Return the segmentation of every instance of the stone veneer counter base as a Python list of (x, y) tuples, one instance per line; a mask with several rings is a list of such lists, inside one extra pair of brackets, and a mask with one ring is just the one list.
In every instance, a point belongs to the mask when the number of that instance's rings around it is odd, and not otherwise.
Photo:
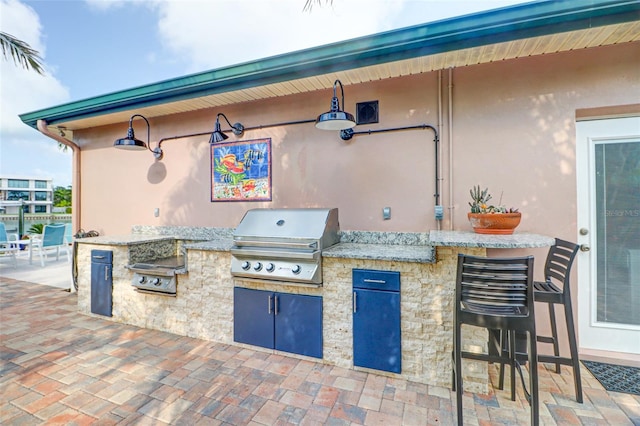
[[(207, 340), (243, 346), (233, 341), (233, 287), (238, 286), (262, 290), (322, 296), (323, 300), (323, 362), (348, 368), (361, 369), (353, 366), (352, 269), (392, 270), (401, 273), (400, 302), (402, 342), (402, 371), (400, 375), (374, 371), (382, 375), (404, 378), (426, 384), (451, 386), (452, 318), (457, 254), (462, 253), (484, 256), (487, 248), (523, 248), (548, 246), (554, 243), (552, 238), (530, 234), (515, 234), (508, 236), (486, 236), (469, 232), (433, 231), (429, 233), (394, 233), (341, 231), (341, 242), (323, 251), (323, 285), (320, 289), (236, 279), (230, 275), (230, 251), (234, 230), (223, 228), (153, 227), (135, 227), (131, 236), (101, 237), (78, 239), (78, 305), (80, 312), (91, 316), (91, 249), (113, 250), (113, 317), (107, 318), (115, 321)], [(177, 297), (138, 293), (131, 284), (133, 273), (124, 266), (153, 254), (163, 258), (180, 250), (187, 253), (188, 272), (178, 276)], [(468, 361), (464, 365), (465, 390), (488, 393), (488, 372), (486, 363)], [(486, 350), (486, 329), (465, 327), (463, 336), (466, 350)], [(273, 353), (280, 353), (272, 350), (260, 349)], [(281, 353), (293, 357), (298, 355)]]

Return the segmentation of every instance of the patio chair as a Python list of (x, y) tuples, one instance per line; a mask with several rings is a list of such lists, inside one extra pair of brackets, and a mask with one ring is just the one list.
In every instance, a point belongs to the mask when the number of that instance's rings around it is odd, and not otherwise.
[(66, 223), (65, 226), (65, 243), (69, 244), (70, 246), (73, 242), (73, 239), (72, 224), (70, 223)]
[(64, 250), (67, 256), (67, 261), (70, 262), (71, 258), (69, 246), (65, 241), (65, 224), (50, 224), (44, 226), (42, 235), (39, 237), (34, 237), (30, 249), (39, 251), (41, 266), (45, 267), (44, 259), (49, 251), (55, 250), (56, 254), (56, 260), (59, 260), (60, 250)]
[(8, 256), (12, 258), (14, 266), (17, 266), (17, 262), (16, 255), (19, 250), (18, 241), (18, 234), (8, 234), (4, 223), (0, 222), (0, 254)]
[(461, 333), (463, 324), (502, 331), (502, 336), (506, 336), (513, 343), (516, 331), (527, 333), (530, 393), (524, 390), (531, 407), (531, 425), (539, 425), (537, 358), (533, 287), (533, 257), (501, 258), (488, 258), (459, 254), (458, 259), (455, 296), (454, 319), (453, 370), (453, 388), (456, 392), (456, 403), (458, 426), (463, 424), (462, 395), (463, 391), (462, 374), (462, 358), (505, 364), (518, 368), (522, 374), (515, 352), (515, 344), (509, 344), (508, 348), (514, 348), (506, 355), (502, 350), (490, 351), (486, 354), (463, 351)]

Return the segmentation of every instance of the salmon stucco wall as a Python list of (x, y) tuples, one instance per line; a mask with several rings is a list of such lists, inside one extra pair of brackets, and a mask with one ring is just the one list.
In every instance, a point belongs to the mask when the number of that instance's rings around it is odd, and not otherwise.
[[(364, 84), (343, 81), (347, 111), (355, 112), (356, 102), (379, 100), (379, 123), (356, 126), (355, 131), (383, 129), (424, 124), (439, 126), (438, 85), (442, 88), (441, 154), (442, 200), (446, 219), (440, 224), (434, 219), (435, 165), (434, 134), (429, 130), (408, 130), (356, 136), (351, 141), (342, 141), (337, 132), (317, 131), (312, 123), (248, 130), (241, 138), (230, 134), (229, 141), (271, 138), (273, 199), (269, 202), (210, 202), (211, 163), (208, 135), (164, 141), (164, 159), (156, 162), (150, 152), (130, 152), (113, 149), (113, 141), (126, 135), (127, 123), (74, 132), (75, 142), (82, 147), (81, 227), (98, 230), (102, 235), (129, 234), (132, 225), (177, 225), (235, 227), (247, 209), (262, 207), (339, 207), (341, 229), (358, 230), (424, 232), (439, 227), (460, 229), (471, 230), (466, 218), (469, 189), (475, 184), (490, 188), (495, 201), (521, 209), (523, 217), (519, 230), (576, 239), (575, 110), (637, 103), (640, 93), (640, 77), (637, 71), (640, 43), (627, 44), (520, 59), (443, 71), (441, 82), (438, 71)], [(324, 90), (275, 99), (233, 105), (150, 119), (152, 147), (161, 138), (212, 131), (217, 113), (224, 112), (232, 123), (238, 121), (249, 127), (311, 119), (328, 109), (332, 92)], [(146, 139), (146, 128), (142, 120), (134, 121), (137, 138)], [(382, 207), (391, 207), (391, 220), (383, 220)], [(451, 84), (452, 99), (447, 96)]]

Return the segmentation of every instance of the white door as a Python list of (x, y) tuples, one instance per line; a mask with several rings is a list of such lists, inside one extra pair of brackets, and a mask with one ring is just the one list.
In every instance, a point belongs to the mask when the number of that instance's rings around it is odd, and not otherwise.
[(579, 348), (640, 354), (640, 117), (632, 117), (578, 122), (576, 144), (578, 204), (578, 243), (583, 251), (578, 255), (578, 304)]

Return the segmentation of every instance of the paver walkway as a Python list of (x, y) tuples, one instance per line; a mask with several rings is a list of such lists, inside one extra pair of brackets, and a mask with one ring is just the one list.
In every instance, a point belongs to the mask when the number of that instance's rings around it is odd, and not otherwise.
[[(163, 425), (315, 425), (453, 425), (455, 396), (448, 388), (431, 386), (284, 356), (133, 327), (77, 313), (76, 295), (56, 288), (0, 277), (0, 424), (7, 425), (62, 424), (67, 425)], [(560, 425), (640, 425), (640, 397), (604, 391), (597, 381), (583, 368), (585, 403), (577, 404), (573, 398), (572, 375), (566, 367), (560, 376), (541, 366), (541, 424)], [(529, 424), (529, 411), (519, 388), (519, 400), (509, 401), (510, 391), (506, 390), (486, 395), (465, 394), (465, 423), (472, 425)]]

